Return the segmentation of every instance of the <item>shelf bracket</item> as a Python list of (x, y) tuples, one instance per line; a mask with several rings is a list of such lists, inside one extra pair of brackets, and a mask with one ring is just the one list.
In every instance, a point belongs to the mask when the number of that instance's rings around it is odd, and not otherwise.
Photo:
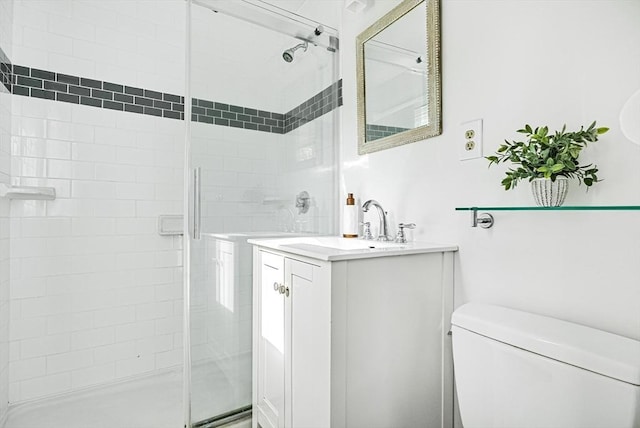
[(486, 212), (478, 214), (478, 208), (472, 208), (472, 222), (471, 227), (477, 227), (478, 225), (483, 228), (487, 229), (492, 227), (494, 223), (494, 219), (492, 215)]

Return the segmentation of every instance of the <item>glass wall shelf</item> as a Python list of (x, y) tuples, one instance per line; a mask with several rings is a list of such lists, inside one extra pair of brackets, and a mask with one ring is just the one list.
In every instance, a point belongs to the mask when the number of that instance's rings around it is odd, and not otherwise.
[(619, 206), (566, 206), (552, 207), (530, 206), (512, 206), (492, 207), (488, 206), (468, 207), (456, 207), (455, 211), (472, 211), (476, 210), (489, 211), (566, 211), (571, 211), (573, 210), (578, 211), (582, 210), (586, 211), (593, 210), (591, 211), (610, 210), (640, 210), (640, 205), (633, 205)]
[[(475, 227), (479, 226), (485, 228), (489, 228), (493, 226), (494, 222), (494, 217), (486, 211), (632, 211), (636, 210), (640, 211), (640, 205), (612, 205), (608, 206), (569, 206), (551, 207), (529, 206), (510, 206), (492, 207), (488, 206), (484, 207), (456, 207), (455, 211), (472, 211), (471, 222), (471, 226)], [(478, 211), (484, 211), (481, 213)]]

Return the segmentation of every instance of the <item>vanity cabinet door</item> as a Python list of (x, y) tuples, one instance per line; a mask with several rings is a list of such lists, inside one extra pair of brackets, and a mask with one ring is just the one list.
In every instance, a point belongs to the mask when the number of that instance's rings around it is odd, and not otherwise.
[(256, 315), (258, 321), (256, 325), (257, 355), (256, 382), (257, 395), (254, 427), (271, 428), (326, 428), (330, 425), (330, 284), (325, 278), (328, 269), (302, 261), (259, 250), (259, 262), (257, 266), (259, 278), (254, 287), (259, 288)]
[(284, 257), (266, 252), (260, 252), (260, 281), (259, 285), (258, 310), (256, 314), (258, 318), (257, 338), (258, 342), (257, 371), (257, 423), (263, 428), (285, 428), (285, 409), (285, 299), (281, 289), (284, 285)]
[(290, 294), (285, 294), (285, 349), (290, 351), (285, 354), (287, 360), (285, 372), (286, 397), (285, 402), (286, 427), (325, 428), (330, 426), (330, 295), (331, 285), (325, 276), (328, 270), (322, 267), (294, 259), (285, 258), (285, 282)]

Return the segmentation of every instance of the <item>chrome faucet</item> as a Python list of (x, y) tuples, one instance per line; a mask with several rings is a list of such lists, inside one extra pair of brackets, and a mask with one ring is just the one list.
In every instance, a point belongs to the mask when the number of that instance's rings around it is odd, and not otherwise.
[(392, 239), (388, 232), (388, 224), (386, 214), (387, 214), (379, 203), (375, 200), (367, 200), (362, 207), (362, 212), (368, 212), (370, 207), (373, 206), (377, 209), (380, 221), (377, 240), (382, 241), (391, 241)]

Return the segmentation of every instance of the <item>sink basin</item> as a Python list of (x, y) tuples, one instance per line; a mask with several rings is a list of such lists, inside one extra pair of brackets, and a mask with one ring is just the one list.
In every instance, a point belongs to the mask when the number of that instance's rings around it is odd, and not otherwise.
[(292, 238), (290, 243), (283, 244), (283, 246), (298, 248), (310, 246), (323, 247), (342, 251), (361, 250), (373, 249), (392, 248), (397, 249), (402, 248), (406, 245), (397, 243), (372, 240), (365, 240), (349, 238), (333, 237), (328, 236), (326, 237), (308, 237)]

